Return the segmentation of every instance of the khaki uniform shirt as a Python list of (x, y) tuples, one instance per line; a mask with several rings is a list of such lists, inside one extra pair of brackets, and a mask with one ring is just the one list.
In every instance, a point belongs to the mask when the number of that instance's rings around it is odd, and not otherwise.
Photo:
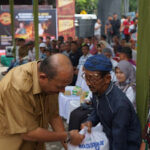
[(22, 140), (21, 135), (22, 133), (26, 133), (39, 127), (46, 128), (48, 127), (48, 122), (54, 117), (58, 116), (58, 94), (52, 95), (47, 95), (42, 93), (39, 84), (37, 70), (37, 62), (31, 62), (20, 66), (13, 69), (0, 81), (0, 150), (44, 150), (43, 143), (38, 144), (40, 143), (26, 141)]

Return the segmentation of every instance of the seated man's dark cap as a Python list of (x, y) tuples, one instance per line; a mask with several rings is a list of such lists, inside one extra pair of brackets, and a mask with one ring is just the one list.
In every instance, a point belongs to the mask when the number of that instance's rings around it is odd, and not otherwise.
[(99, 55), (95, 55), (88, 58), (84, 65), (84, 67), (86, 70), (93, 71), (111, 71), (112, 69), (112, 64), (110, 60), (105, 56), (102, 54), (97, 54)]

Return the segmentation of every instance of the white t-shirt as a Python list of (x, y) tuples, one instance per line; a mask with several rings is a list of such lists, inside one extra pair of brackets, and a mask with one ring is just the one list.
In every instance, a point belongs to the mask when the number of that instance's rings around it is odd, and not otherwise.
[(136, 112), (136, 94), (132, 87), (130, 86), (126, 91), (125, 93), (126, 95), (133, 105)]
[(80, 86), (82, 89), (82, 90), (86, 91), (90, 91), (90, 90), (84, 78), (82, 78), (83, 70), (83, 65), (82, 65), (79, 70), (77, 79), (76, 84), (76, 86)]
[(93, 55), (89, 54), (85, 55), (87, 56), (82, 55), (79, 60), (79, 62), (77, 67), (79, 70), (81, 66), (83, 66), (87, 59)]
[[(99, 25), (96, 21), (95, 25), (94, 30), (94, 35), (101, 35), (101, 28), (100, 23)], [(99, 27), (100, 28), (96, 29), (95, 28)]]
[[(137, 30), (135, 33), (131, 33), (131, 39), (135, 40), (136, 42), (137, 40)], [(129, 31), (130, 33), (135, 27), (135, 25), (133, 23), (131, 26), (130, 24)], [(139, 27), (136, 27), (136, 31), (138, 28)]]
[(34, 50), (29, 50), (28, 53), (28, 57), (29, 61), (34, 61), (35, 59), (35, 48), (32, 49)]

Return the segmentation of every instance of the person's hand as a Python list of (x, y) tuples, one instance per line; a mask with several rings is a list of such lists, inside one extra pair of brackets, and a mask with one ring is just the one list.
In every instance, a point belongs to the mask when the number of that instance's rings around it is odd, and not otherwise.
[(68, 150), (67, 145), (68, 144), (63, 141), (61, 141), (61, 145), (62, 144), (64, 149), (67, 150)]
[(68, 150), (66, 142), (65, 144), (63, 140), (62, 144), (63, 142), (63, 146), (65, 150)]
[(73, 145), (79, 145), (83, 140), (85, 136), (80, 134), (79, 134), (78, 130), (72, 130), (71, 132), (70, 130), (70, 135), (71, 141), (69, 142)]
[(82, 130), (85, 126), (88, 127), (88, 132), (91, 133), (92, 123), (91, 121), (87, 121), (87, 122), (81, 124), (81, 128)]
[(140, 150), (145, 150), (146, 144), (143, 142), (142, 141), (140, 148)]

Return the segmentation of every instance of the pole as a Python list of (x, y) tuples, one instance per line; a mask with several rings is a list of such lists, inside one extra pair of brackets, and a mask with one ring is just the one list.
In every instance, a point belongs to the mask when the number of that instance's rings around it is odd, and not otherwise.
[(12, 39), (12, 43), (13, 47), (14, 57), (16, 57), (16, 47), (15, 40), (14, 27), (14, 0), (9, 0), (10, 11), (11, 17), (11, 29)]
[(124, 0), (124, 13), (126, 16), (129, 11), (129, 0)]
[(38, 29), (38, 21), (39, 23), (38, 18), (38, 0), (33, 0), (33, 7), (34, 21), (34, 26), (35, 40), (35, 46), (36, 56), (36, 60), (40, 59), (39, 58), (39, 42)]
[(137, 75), (136, 84), (137, 82), (136, 89), (136, 95), (137, 111), (141, 124), (143, 130), (147, 120), (148, 111), (150, 102), (150, 58), (149, 60), (150, 53), (150, 49), (149, 51), (150, 45), (149, 39), (150, 37), (150, 29), (149, 31), (150, 23), (150, 8), (149, 10), (150, 5), (150, 1), (144, 0), (139, 0), (139, 14), (138, 33), (138, 38), (137, 61)]

